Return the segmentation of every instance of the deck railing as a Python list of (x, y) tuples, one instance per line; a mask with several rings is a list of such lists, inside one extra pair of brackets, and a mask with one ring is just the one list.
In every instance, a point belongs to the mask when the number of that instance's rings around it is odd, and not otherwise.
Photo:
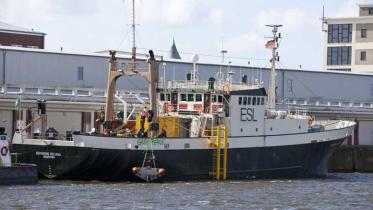
[[(18, 95), (26, 95), (37, 98), (40, 96), (49, 96), (58, 99), (58, 97), (64, 98), (65, 97), (74, 98), (78, 101), (85, 98), (93, 98), (99, 100), (104, 100), (106, 97), (106, 93), (105, 89), (93, 88), (80, 88), (62, 87), (44, 86), (28, 85), (7, 84), (3, 85), (0, 85), (0, 95), (7, 96), (14, 98)], [(326, 108), (333, 109), (345, 109), (363, 111), (367, 110), (370, 111), (373, 109), (373, 100), (356, 100), (340, 99), (308, 98), (279, 98), (278, 96), (276, 105), (284, 109), (298, 107), (297, 109), (321, 109)], [(168, 88), (172, 87), (177, 88), (181, 88), (195, 90), (199, 88), (204, 89), (208, 89), (208, 81), (199, 81), (195, 82), (189, 81), (169, 81), (166, 85), (159, 83), (158, 88)], [(149, 98), (147, 91), (131, 91), (117, 90), (116, 94), (120, 95), (124, 99), (133, 100), (134, 104), (139, 103), (138, 97), (147, 102)], [(235, 89), (242, 88), (254, 88), (254, 85), (231, 84)], [(213, 87), (220, 87), (216, 90), (223, 90), (224, 85), (220, 84), (218, 80)]]

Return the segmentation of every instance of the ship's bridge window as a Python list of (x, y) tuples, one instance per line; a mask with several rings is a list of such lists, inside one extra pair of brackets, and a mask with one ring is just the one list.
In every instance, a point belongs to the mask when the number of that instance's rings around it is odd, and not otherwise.
[(243, 97), (243, 105), (247, 105), (247, 97)]
[(261, 105), (264, 105), (264, 100), (265, 100), (263, 96), (261, 99)]
[(202, 100), (202, 95), (200, 94), (196, 94), (196, 100), (197, 102), (201, 102)]
[(248, 97), (248, 103), (246, 104), (250, 105), (251, 103), (251, 97)]
[(257, 97), (257, 101), (256, 105), (260, 105), (260, 97)]
[(239, 97), (238, 104), (241, 105), (242, 105), (242, 97)]
[(223, 96), (222, 95), (218, 95), (218, 102), (221, 103), (223, 102)]
[(177, 94), (172, 94), (172, 101), (177, 101), (177, 96), (178, 98)]
[(187, 101), (187, 95), (185, 94), (180, 94), (180, 100), (183, 101)]
[(216, 95), (212, 95), (212, 100), (211, 98), (212, 102), (213, 103), (214, 103), (218, 100), (217, 99)]
[(160, 96), (160, 101), (165, 101), (165, 94), (161, 93)]
[(252, 104), (252, 105), (256, 105), (256, 97), (253, 97)]
[(194, 94), (188, 94), (188, 101), (191, 102), (192, 101), (193, 103), (194, 99)]

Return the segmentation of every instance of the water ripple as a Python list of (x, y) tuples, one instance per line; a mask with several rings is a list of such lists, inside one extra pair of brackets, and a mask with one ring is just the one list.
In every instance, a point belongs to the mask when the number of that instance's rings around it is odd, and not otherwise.
[(183, 182), (161, 183), (116, 183), (94, 182), (57, 181), (42, 181), (36, 186), (0, 186), (0, 209), (272, 209), (373, 209), (373, 174), (356, 174), (333, 174), (325, 179), (279, 180), (252, 180), (217, 182)]

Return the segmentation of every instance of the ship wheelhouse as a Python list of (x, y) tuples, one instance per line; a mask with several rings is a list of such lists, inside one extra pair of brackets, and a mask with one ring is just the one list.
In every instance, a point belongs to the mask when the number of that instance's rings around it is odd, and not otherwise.
[(224, 112), (223, 108), (228, 105), (229, 99), (229, 95), (221, 91), (201, 90), (179, 89), (159, 89), (158, 95), (160, 108), (159, 111), (161, 114), (170, 113), (186, 114), (197, 115), (204, 113), (205, 114), (215, 114)]

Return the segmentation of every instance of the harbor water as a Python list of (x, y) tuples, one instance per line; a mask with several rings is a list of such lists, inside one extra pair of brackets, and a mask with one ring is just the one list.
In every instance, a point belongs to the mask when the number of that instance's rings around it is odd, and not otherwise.
[(121, 183), (101, 182), (55, 181), (41, 180), (38, 185), (20, 186), (0, 186), (0, 209), (7, 209), (365, 209), (373, 209), (373, 174), (348, 173), (330, 174), (327, 178), (321, 179), (283, 180), (251, 180), (216, 182), (212, 181), (206, 182), (182, 182), (160, 183)]

